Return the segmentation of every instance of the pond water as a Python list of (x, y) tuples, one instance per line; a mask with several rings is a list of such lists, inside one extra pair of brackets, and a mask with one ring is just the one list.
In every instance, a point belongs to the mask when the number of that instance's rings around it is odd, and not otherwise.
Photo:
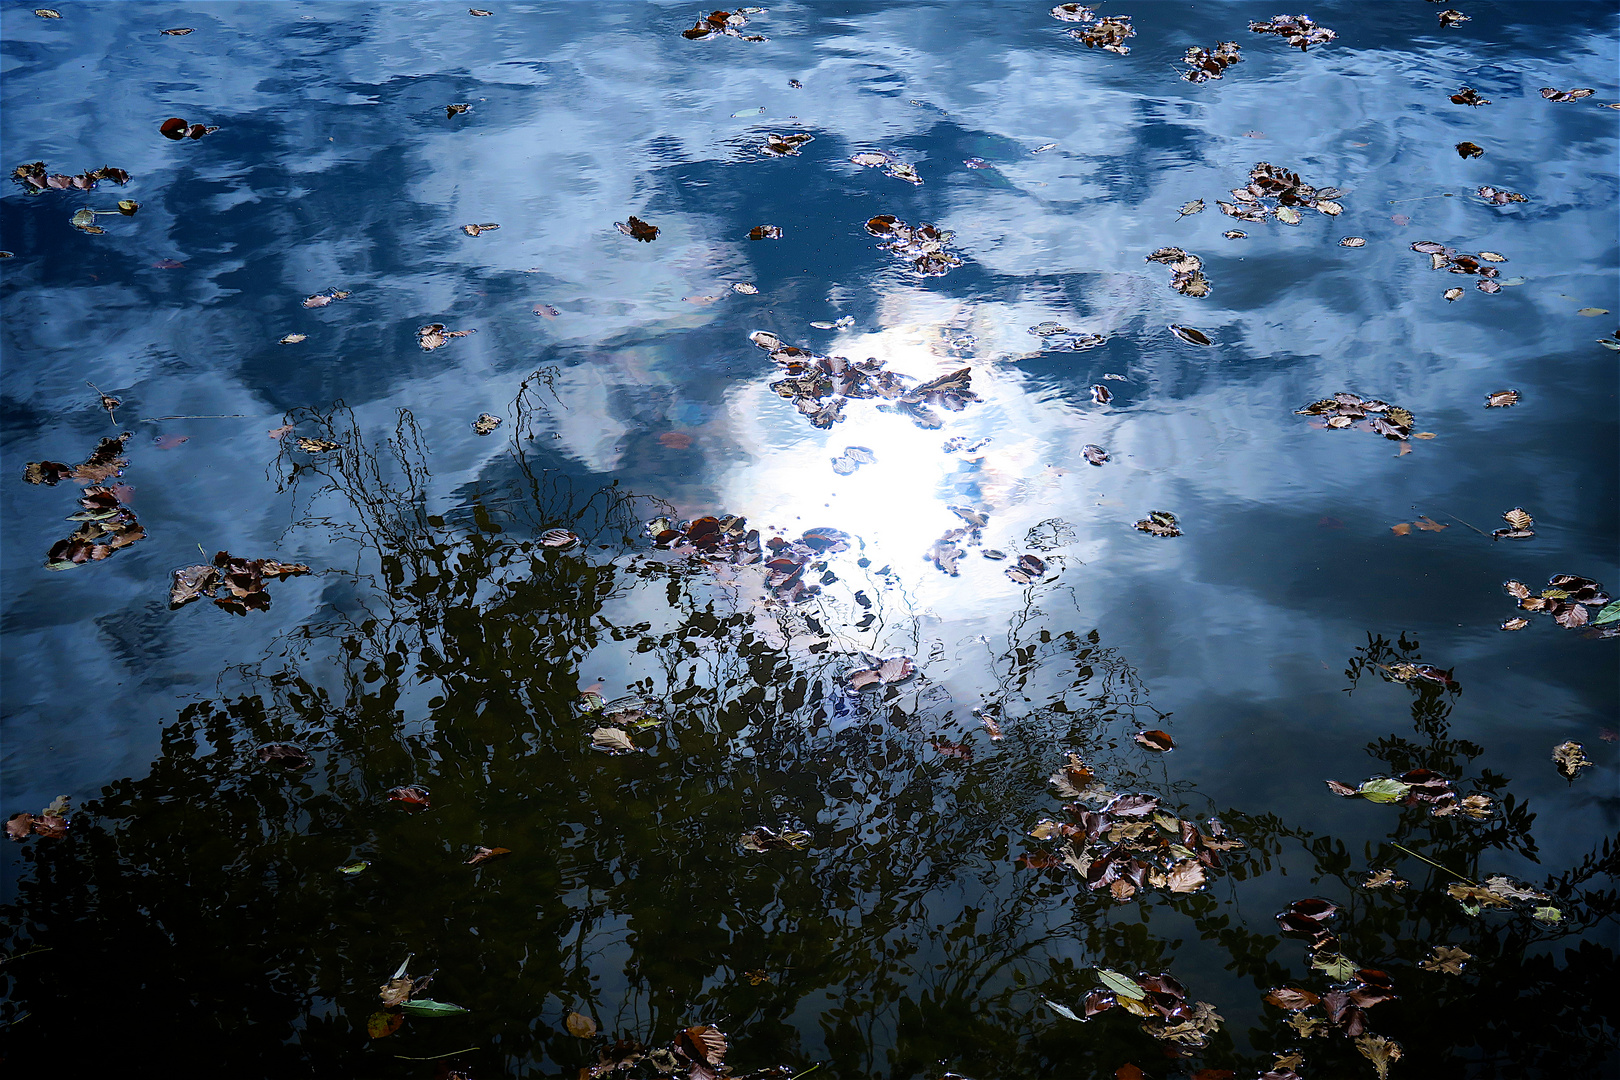
[[(5, 814), (68, 800), (66, 836), (47, 819), (5, 848), (4, 1056), (23, 1076), (144, 1066), (233, 1076), (471, 1077), (1032, 1077), (1614, 1077), (1617, 654), (1598, 589), (1537, 600), (1554, 574), (1618, 585), (1616, 317), (1616, 7), (1460, 0), (1464, 23), (1421, 1), (1313, 5), (1333, 40), (1293, 49), (1254, 4), (1134, 4), (1126, 54), (1093, 47), (1122, 24), (1056, 19), (1047, 4), (889, 2), (775, 4), (732, 32), (687, 39), (697, 9), (678, 4), (112, 3), (0, 8), (6, 162), (66, 175), (113, 167), (90, 191), (14, 177), (1, 198)], [(172, 574), (224, 553), (309, 567), (283, 578), (191, 571), (214, 594), (171, 608)], [(1184, 81), (1187, 48), (1241, 47), (1220, 80)], [(378, 991), (407, 959), (416, 999), (385, 1009)], [(1570, 741), (1593, 763), (1566, 780), (1552, 752)], [(1534, 517), (1529, 538), (1492, 539), (1515, 507)]]

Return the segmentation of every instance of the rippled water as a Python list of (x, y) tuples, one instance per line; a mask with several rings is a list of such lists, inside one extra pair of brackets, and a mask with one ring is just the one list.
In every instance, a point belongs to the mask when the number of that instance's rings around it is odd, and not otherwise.
[[(7, 845), (7, 1060), (66, 1072), (137, 1061), (250, 1075), (430, 1076), (445, 1060), (477, 1077), (573, 1075), (618, 1037), (662, 1044), (687, 1023), (723, 1026), (732, 1069), (854, 1077), (1188, 1075), (1202, 1067), (1251, 1076), (1297, 1045), (1305, 1077), (1374, 1075), (1346, 1036), (1301, 1038), (1261, 996), (1272, 986), (1329, 987), (1271, 915), (1305, 895), (1333, 899), (1344, 954), (1395, 979), (1369, 1026), (1405, 1046), (1396, 1077), (1613, 1076), (1617, 670), (1613, 642), (1517, 612), (1500, 582), (1574, 573), (1618, 586), (1616, 355), (1595, 343), (1615, 327), (1616, 290), (1616, 14), (1613, 4), (1463, 4), (1470, 21), (1442, 30), (1433, 3), (1315, 5), (1338, 39), (1303, 52), (1247, 29), (1252, 4), (1136, 4), (1129, 56), (1085, 49), (1042, 4), (791, 3), (749, 20), (768, 41), (682, 39), (696, 9), (670, 4), (510, 4), (480, 18), (453, 4), (78, 4), (0, 9), (6, 165), (127, 169), (128, 185), (0, 197), (3, 288), (5, 813), (73, 799), (70, 835)], [(1046, 780), (1073, 752), (1106, 784), (1242, 838), (1199, 893), (1148, 889), (1120, 902), (1069, 873), (1014, 862), (1053, 845), (1025, 835), (1064, 804)], [(784, 375), (751, 332), (926, 381), (967, 366), (977, 398), (931, 427), (865, 398), (820, 430), (773, 388)], [(852, 537), (805, 576), (820, 594), (781, 604), (758, 569), (653, 550), (645, 521), (741, 514), (768, 539), (824, 526)], [(120, 496), (147, 534), (102, 562), (47, 570), (80, 485), (25, 485), (24, 462), (76, 462), (128, 429)], [(1157, 1043), (1117, 1009), (1078, 1026), (1041, 1003), (1078, 1004), (1102, 969), (1171, 973), (1225, 1019), (1205, 1048)], [(169, 610), (169, 573), (223, 551), (312, 567), (269, 588), (271, 607), (239, 617), (204, 601)], [(1243, 224), (1216, 210), (1263, 160), (1341, 190), (1342, 216)], [(1424, 767), (1493, 800), (1485, 821), (1335, 797), (1324, 788)], [(408, 953), (435, 997), (473, 1010), (367, 1039), (378, 987)], [(1294, 410), (1346, 390), (1403, 406), (1430, 440), (1322, 428)], [(863, 227), (879, 213), (950, 229), (961, 266), (920, 278)], [(662, 720), (623, 758), (592, 751), (582, 689), (636, 697)], [(1562, 920), (1460, 908), (1445, 887), (1501, 874), (1548, 893)], [(1420, 241), (1504, 254), (1495, 295), (1430, 266)], [(1233, 39), (1244, 56), (1219, 82), (1181, 82), (1183, 50)], [(842, 690), (847, 671), (898, 653), (916, 658), (914, 678), (861, 696)], [(1182, 297), (1147, 254), (1172, 245), (1200, 256), (1211, 294)], [(989, 516), (951, 577), (923, 557), (960, 520), (952, 505)], [(758, 825), (809, 832), (805, 849), (749, 853), (736, 837)], [(310, 751), (306, 771), (261, 764), (254, 748), (282, 741)], [(983, 548), (1044, 560), (1035, 584), (1014, 583)], [(916, 167), (918, 186), (848, 160), (878, 149)], [(1419, 969), (1438, 943), (1475, 956), (1461, 977)], [(1574, 739), (1596, 765), (1566, 782), (1549, 755)], [(1185, 535), (1160, 540), (1131, 527), (1154, 509), (1175, 514)], [(1535, 516), (1534, 539), (1490, 540), (1513, 506)], [(167, 116), (219, 128), (194, 142), (159, 135)], [(763, 154), (766, 133), (814, 135), (793, 157)], [(475, 332), (424, 352), (416, 335), (428, 323)], [(1402, 662), (1450, 669), (1454, 683), (1398, 679)], [(1360, 885), (1386, 865), (1412, 884), (1397, 894)], [(613, 228), (633, 213), (661, 230), (641, 244)], [(138, 201), (86, 234), (69, 218)], [(601, 1025), (594, 1042), (564, 1032), (574, 1009)], [(386, 799), (410, 783), (431, 790), (426, 810)], [(1595, 87), (1584, 101), (1548, 102), (1539, 87)], [(874, 459), (843, 476), (830, 463), (851, 445)], [(476, 844), (512, 849), (499, 863), (463, 866)], [(569, 551), (536, 543), (552, 527), (585, 537)], [(1525, 193), (1527, 202), (1488, 206), (1481, 184)], [(1143, 728), (1173, 736), (1168, 755), (1135, 744)], [(1491, 101), (1475, 109), (1446, 100), (1466, 84)]]

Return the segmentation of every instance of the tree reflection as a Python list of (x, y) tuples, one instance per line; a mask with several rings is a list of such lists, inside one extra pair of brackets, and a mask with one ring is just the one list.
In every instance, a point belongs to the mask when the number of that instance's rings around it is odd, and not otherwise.
[[(1609, 845), (1543, 886), (1560, 898), (1565, 924), (1462, 914), (1437, 877), (1386, 843), (1353, 855), (1342, 842), (1272, 816), (1223, 815), (1253, 849), (1204, 894), (1147, 893), (1123, 906), (1065, 876), (1014, 869), (1025, 828), (1056, 806), (1045, 778), (1073, 750), (1116, 790), (1154, 790), (1169, 809), (1196, 796), (1132, 749), (1121, 721), (1153, 706), (1130, 663), (1061, 610), (1062, 593), (1033, 587), (1003, 642), (959, 663), (981, 665), (982, 701), (958, 702), (944, 684), (953, 666), (941, 657), (910, 682), (856, 699), (841, 683), (854, 661), (840, 596), (793, 608), (774, 607), (747, 575), (622, 542), (559, 551), (536, 542), (538, 531), (563, 525), (599, 543), (634, 536), (655, 502), (616, 488), (583, 489), (538, 462), (531, 446), (546, 379), (539, 375), (519, 395), (508, 467), (513, 474), (449, 519), (427, 513), (428, 456), (408, 411), (382, 447), (371, 447), (346, 409), (288, 418), (343, 445), (330, 459), (281, 459), (282, 481), (298, 494), (299, 526), (347, 536), (358, 554), (335, 615), (294, 630), (250, 670), (255, 691), (188, 706), (167, 727), (150, 775), (110, 784), (62, 843), (32, 843), (18, 901), (8, 912), (8, 1061), (39, 1072), (68, 1044), (80, 1061), (266, 1075), (426, 1076), (429, 1056), (480, 1046), (459, 1058), (479, 1076), (572, 1075), (596, 1053), (561, 1026), (570, 1009), (592, 1015), (608, 1035), (660, 1041), (699, 1019), (724, 1025), (738, 1070), (831, 1057), (823, 1075), (912, 1077), (956, 1070), (1003, 1077), (1106, 1076), (1129, 1059), (1160, 1075), (1187, 1071), (1129, 1022), (1049, 1023), (1039, 999), (1073, 1002), (1094, 986), (1088, 967), (1170, 971), (1182, 950), (1213, 948), (1260, 992), (1292, 978), (1270, 927), (1241, 920), (1231, 886), (1300, 855), (1344, 909), (1338, 928), (1348, 954), (1394, 974), (1403, 1004), (1382, 1006), (1374, 1025), (1405, 1043), (1413, 1076), (1531, 1075), (1573, 1062), (1599, 1069), (1615, 1008), (1595, 988), (1612, 968), (1614, 951), (1587, 940), (1555, 959), (1548, 944), (1613, 917), (1616, 896), (1593, 885), (1616, 868)], [(1494, 850), (1534, 855), (1533, 815), (1487, 773), (1474, 781), (1502, 807), (1485, 825), (1399, 809), (1388, 839), (1477, 878)], [(634, 675), (635, 691), (665, 722), (637, 737), (647, 752), (611, 758), (591, 750), (581, 671), (608, 660)], [(1453, 692), (1414, 684), (1413, 731), (1372, 745), (1393, 772), (1419, 766), (1462, 777), (1481, 748), (1447, 736)], [(432, 995), (473, 1009), (457, 1020), (412, 1020), (385, 1041), (365, 1037), (378, 985), (408, 952), (414, 973), (436, 972)], [(808, 852), (744, 852), (736, 837), (758, 824), (809, 830)], [(1431, 941), (1459, 944), (1477, 958), (1463, 979), (1416, 970)], [(288, 773), (258, 762), (256, 746), (293, 741), (314, 754), (316, 766)], [(1352, 682), (1418, 646), (1376, 638), (1351, 663)], [(1364, 866), (1399, 865), (1413, 885), (1397, 895), (1358, 888)], [(1225, 1066), (1262, 1064), (1223, 1031), (1199, 1060)], [(1312, 1065), (1364, 1069), (1343, 1041), (1311, 1040)], [(385, 797), (398, 784), (428, 787), (433, 806), (416, 812)], [(1249, 1040), (1256, 1047), (1292, 1045), (1292, 1031), (1268, 1018)], [(883, 626), (908, 624), (899, 593), (876, 592)], [(512, 856), (474, 869), (464, 862), (476, 844), (512, 848)], [(995, 742), (968, 706), (1002, 725)]]

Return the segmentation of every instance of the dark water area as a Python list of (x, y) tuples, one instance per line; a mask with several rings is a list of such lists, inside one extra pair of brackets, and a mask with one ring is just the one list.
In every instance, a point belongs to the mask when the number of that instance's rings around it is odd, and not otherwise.
[[(1128, 55), (1085, 46), (1046, 4), (889, 2), (772, 5), (733, 34), (690, 40), (691, 5), (326, 3), (70, 3), (0, 8), (0, 135), (7, 167), (128, 171), (81, 191), (8, 180), (0, 201), (0, 527), (4, 812), (46, 819), (3, 847), (0, 1053), (14, 1076), (87, 1076), (131, 1068), (253, 1077), (530, 1077), (1103, 1078), (1616, 1077), (1620, 666), (1600, 589), (1620, 586), (1616, 5), (1461, 1), (1457, 26), (1424, 0), (1311, 5), (1337, 38), (1302, 50), (1248, 27), (1274, 4), (1133, 4)], [(1297, 224), (1222, 213), (1262, 161), (1310, 184)], [(220, 553), (309, 567), (259, 588), (249, 571), (171, 608), (172, 575)], [(867, 224), (880, 214), (952, 232), (926, 275)], [(1220, 80), (1183, 81), (1183, 53), (1228, 40), (1242, 51)], [(438, 1017), (378, 997), (405, 959), (423, 997), (469, 1010)], [(29, 484), (27, 463), (79, 465), (126, 430), (99, 468)], [(1492, 539), (1515, 507), (1534, 517), (1533, 537)], [(1565, 779), (1552, 753), (1572, 741), (1592, 763)], [(720, 542), (689, 520), (745, 516)], [(1388, 777), (1386, 802), (1333, 793)], [(1306, 991), (1297, 1014), (1264, 1000), (1275, 987)], [(1335, 424), (1333, 394), (1376, 401)], [(1150, 511), (1174, 514), (1181, 536), (1149, 535)], [(218, 130), (165, 139), (167, 117)], [(813, 138), (773, 155), (768, 135)]]

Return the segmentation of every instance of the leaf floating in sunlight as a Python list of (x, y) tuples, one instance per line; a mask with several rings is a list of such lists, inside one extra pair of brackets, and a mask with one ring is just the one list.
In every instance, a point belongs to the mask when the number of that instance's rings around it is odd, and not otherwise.
[(1297, 47), (1302, 51), (1308, 51), (1309, 45), (1319, 45), (1335, 40), (1337, 35), (1333, 30), (1319, 26), (1307, 15), (1279, 15), (1266, 22), (1249, 22), (1251, 32), (1283, 36), (1289, 45)]
[(475, 17), (488, 17), (493, 15), (493, 12), (482, 9), (473, 8), (469, 10), (469, 15)]
[(1181, 536), (1182, 534), (1175, 516), (1168, 512), (1155, 510), (1150, 512), (1148, 517), (1133, 524), (1134, 528), (1154, 536), (1164, 538)]
[(1593, 307), (1587, 307), (1576, 310), (1576, 314), (1589, 317), (1601, 316), (1609, 313), (1608, 309), (1597, 308)]
[(1247, 239), (1247, 233), (1240, 230), (1227, 230), (1221, 235), (1228, 239)]
[(1167, 733), (1159, 730), (1138, 731), (1133, 737), (1135, 742), (1147, 749), (1161, 752), (1168, 751), (1174, 748), (1173, 738)]
[(1203, 200), (1197, 199), (1188, 202), (1179, 207), (1177, 221), (1182, 217), (1199, 213), (1203, 211), (1205, 207)]
[(784, 136), (774, 133), (767, 133), (766, 142), (761, 149), (768, 156), (778, 157), (797, 156), (802, 146), (814, 140), (812, 134), (801, 132)]
[(617, 755), (635, 752), (639, 750), (626, 732), (616, 727), (603, 726), (595, 729), (592, 733), (591, 748), (613, 755)]
[(1467, 961), (1473, 959), (1472, 955), (1462, 949), (1449, 946), (1434, 946), (1426, 959), (1418, 965), (1422, 970), (1460, 976)]
[(1556, 103), (1563, 103), (1582, 99), (1593, 95), (1595, 91), (1591, 88), (1578, 88), (1565, 91), (1560, 91), (1551, 87), (1542, 87), (1539, 92), (1543, 98)]
[(296, 441), (297, 448), (310, 453), (322, 453), (340, 449), (341, 444), (333, 441), (314, 437), (299, 437)]
[(1447, 9), (1438, 13), (1438, 22), (1443, 29), (1459, 25), (1470, 20), (1470, 17), (1454, 9)]
[(1090, 394), (1093, 401), (1098, 404), (1107, 404), (1111, 401), (1113, 396), (1111, 391), (1105, 386), (1101, 384), (1095, 384), (1090, 389)]
[(481, 413), (472, 426), (476, 435), (486, 436), (494, 432), (503, 422), (502, 418), (489, 413)]
[(912, 271), (922, 277), (942, 276), (952, 268), (963, 265), (961, 259), (947, 249), (947, 245), (955, 236), (954, 232), (942, 230), (927, 222), (921, 222), (914, 228), (892, 215), (878, 215), (868, 220), (864, 226), (870, 234), (885, 239), (878, 246), (879, 250), (885, 250), (910, 265)]
[(322, 293), (318, 293), (308, 297), (301, 303), (304, 308), (318, 308), (326, 306), (337, 300), (345, 299), (350, 295), (350, 291), (330, 289)]
[(785, 830), (779, 833), (763, 825), (740, 835), (739, 843), (745, 850), (759, 852), (785, 849), (796, 850), (804, 848), (812, 838), (809, 832)]
[(277, 340), (279, 344), (285, 345), (301, 343), (307, 339), (307, 335), (300, 333), (290, 333)]
[(1475, 158), (1483, 155), (1485, 149), (1474, 143), (1467, 140), (1456, 145), (1456, 150), (1460, 157), (1467, 158)]
[(16, 166), (11, 178), (24, 186), (25, 193), (32, 195), (39, 194), (47, 190), (93, 190), (100, 180), (109, 180), (120, 185), (127, 184), (131, 176), (124, 170), (106, 166), (76, 175), (48, 174), (44, 162), (37, 161), (32, 163)]
[(1413, 436), (1414, 416), (1408, 409), (1376, 399), (1365, 399), (1351, 392), (1339, 392), (1331, 398), (1320, 400), (1295, 411), (1296, 415), (1324, 417), (1324, 421), (1313, 421), (1310, 426), (1337, 429), (1355, 428), (1379, 434), (1390, 440), (1403, 441)]
[(1354, 236), (1347, 236), (1340, 240), (1340, 246), (1348, 248), (1357, 248), (1364, 247), (1367, 242), (1364, 237)]
[(1089, 22), (1095, 19), (1095, 14), (1092, 8), (1076, 3), (1065, 3), (1051, 9), (1051, 16), (1061, 21), (1082, 23)]
[(1201, 331), (1195, 328), (1183, 326), (1176, 324), (1170, 324), (1168, 328), (1177, 338), (1190, 344), (1201, 346), (1208, 346), (1212, 344), (1211, 339)]
[(751, 227), (748, 236), (749, 240), (774, 239), (781, 239), (784, 234), (782, 228), (775, 225), (764, 224)]
[(257, 753), (260, 761), (266, 763), (274, 763), (288, 769), (302, 769), (312, 766), (314, 762), (312, 757), (300, 747), (291, 744), (273, 743), (259, 747)]
[(483, 233), (498, 230), (501, 226), (497, 223), (491, 223), (471, 224), (466, 224), (461, 227), (463, 232), (470, 236), (476, 237)]
[(1488, 395), (1485, 407), (1509, 407), (1515, 405), (1522, 399), (1519, 391), (1510, 389), (1493, 392)]
[(1583, 768), (1591, 767), (1594, 763), (1587, 758), (1582, 745), (1572, 741), (1567, 741), (1554, 748), (1552, 758), (1560, 774), (1567, 779), (1574, 779)]
[(915, 664), (911, 658), (904, 656), (894, 656), (883, 660), (874, 665), (851, 672), (845, 676), (845, 684), (848, 690), (855, 692), (876, 688), (880, 688), (909, 679), (915, 673)]
[(886, 175), (920, 186), (924, 182), (913, 166), (900, 160), (890, 153), (883, 151), (865, 151), (854, 154), (850, 159), (853, 163), (864, 167), (881, 169)]
[(1146, 257), (1147, 261), (1160, 263), (1168, 266), (1172, 272), (1171, 286), (1179, 293), (1196, 298), (1208, 295), (1210, 288), (1209, 280), (1201, 273), (1202, 261), (1198, 256), (1175, 247), (1159, 248)]
[(1517, 581), (1504, 582), (1504, 588), (1519, 601), (1518, 606), (1523, 610), (1551, 615), (1559, 624), (1569, 629), (1576, 629), (1587, 625), (1593, 608), (1603, 609), (1600, 614), (1606, 611), (1611, 602), (1600, 583), (1588, 578), (1561, 574), (1550, 577), (1548, 588), (1538, 595), (1531, 595), (1528, 587)]
[(160, 31), (160, 34), (167, 36), (185, 36), (194, 32), (194, 28), (184, 27), (180, 28), (173, 28)]
[(219, 130), (218, 127), (199, 124), (188, 124), (186, 120), (176, 117), (170, 117), (160, 124), (160, 131), (165, 137), (176, 141), (187, 138), (195, 140)]
[(427, 809), (431, 807), (428, 788), (417, 785), (403, 785), (389, 789), (387, 795), (388, 801), (397, 801), (413, 808)]
[(627, 222), (615, 222), (615, 227), (623, 234), (631, 237), (640, 242), (652, 242), (659, 234), (660, 229), (632, 215)]
[(419, 328), (417, 336), (420, 347), (425, 351), (431, 351), (441, 347), (446, 344), (452, 339), (467, 336), (475, 332), (471, 330), (447, 331), (444, 324), (434, 323)]
[(733, 12), (715, 11), (698, 19), (694, 26), (682, 32), (682, 36), (689, 40), (702, 40), (720, 36), (728, 36), (751, 42), (762, 42), (770, 40), (761, 34), (743, 35), (740, 29), (748, 24), (748, 15), (764, 13), (764, 8), (746, 7)]
[(1281, 169), (1266, 162), (1259, 162), (1251, 170), (1246, 187), (1232, 189), (1233, 202), (1217, 201), (1222, 214), (1249, 222), (1264, 222), (1268, 216), (1289, 225), (1300, 225), (1299, 207), (1313, 209), (1330, 216), (1336, 216), (1343, 212), (1343, 206), (1334, 200), (1342, 194), (1337, 188), (1328, 187), (1319, 189), (1303, 182), (1298, 174)]
[(1465, 86), (1450, 96), (1450, 101), (1455, 104), (1478, 107), (1490, 103), (1490, 99), (1481, 98), (1478, 93), (1470, 87)]
[(456, 116), (470, 112), (472, 108), (471, 103), (453, 103), (445, 106), (447, 118), (452, 118)]
[(757, 287), (751, 284), (745, 283), (733, 283), (731, 287), (734, 292), (745, 295), (757, 295), (759, 291)]
[(473, 855), (465, 861), (466, 865), (479, 865), (511, 853), (510, 849), (499, 847), (492, 848), (480, 846), (476, 846)]
[(1481, 186), (1477, 191), (1478, 197), (1493, 205), (1506, 205), (1510, 203), (1520, 203), (1528, 201), (1527, 197), (1521, 194), (1489, 186)]
[(1218, 80), (1222, 78), (1226, 68), (1241, 61), (1240, 48), (1235, 41), (1218, 42), (1212, 50), (1196, 47), (1188, 47), (1182, 61), (1191, 69), (1182, 73), (1181, 77), (1186, 81), (1200, 83), (1213, 79)]
[(38, 17), (46, 19), (62, 19), (62, 14), (54, 9), (44, 8), (39, 9), (34, 9), (34, 14)]
[(1058, 6), (1052, 9), (1051, 15), (1060, 21), (1079, 23), (1085, 27), (1067, 31), (1068, 35), (1083, 43), (1089, 48), (1098, 48), (1121, 55), (1127, 55), (1130, 50), (1123, 42), (1135, 35), (1128, 15), (1103, 17), (1099, 18), (1091, 8), (1073, 3)]
[(564, 1018), (564, 1026), (568, 1033), (576, 1038), (585, 1039), (594, 1038), (598, 1030), (595, 1020), (576, 1011), (572, 1011)]
[(1039, 558), (1031, 554), (1025, 554), (1020, 556), (1016, 564), (1005, 569), (1006, 576), (1017, 584), (1028, 585), (1042, 579), (1047, 571), (1047, 564)]
[(1109, 460), (1109, 454), (1100, 447), (1093, 444), (1087, 444), (1082, 449), (1082, 454), (1087, 462), (1094, 466), (1100, 466)]

